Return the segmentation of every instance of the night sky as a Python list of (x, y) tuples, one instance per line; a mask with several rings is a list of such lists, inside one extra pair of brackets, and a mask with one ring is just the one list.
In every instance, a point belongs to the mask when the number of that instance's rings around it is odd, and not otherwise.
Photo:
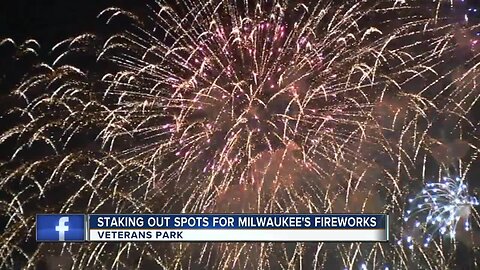
[[(15, 1), (0, 1), (0, 39), (7, 38), (12, 38), (18, 45), (29, 39), (37, 40), (41, 47), (38, 51), (40, 57), (30, 55), (19, 60), (14, 54), (10, 48), (0, 48), (0, 94), (4, 94), (18, 82), (18, 77), (23, 75), (34, 63), (38, 63), (39, 57), (43, 60), (50, 59), (50, 49), (59, 42), (66, 39), (83, 33), (94, 32), (98, 34), (100, 29), (107, 29), (104, 24), (97, 19), (97, 15), (104, 9), (112, 6), (119, 7), (134, 12), (143, 12), (152, 1), (143, 1), (127, 0), (87, 0), (79, 2), (56, 0), (19, 0)], [(470, 25), (478, 22), (480, 17), (480, 0), (453, 0), (457, 5), (454, 9), (449, 11), (452, 15), (452, 21), (463, 20), (468, 15)]]
[(21, 0), (19, 1), (3, 1), (0, 5), (0, 20), (1, 30), (0, 35), (4, 37), (10, 37), (19, 42), (31, 38), (39, 41), (43, 47), (48, 48), (54, 45), (58, 42), (66, 38), (86, 32), (95, 31), (99, 25), (96, 16), (105, 8), (113, 6), (117, 6), (135, 10), (135, 6), (143, 8), (144, 5), (138, 5), (138, 1), (130, 0), (108, 0), (98, 1), (90, 0), (79, 2), (55, 0)]
[[(1, 1), (0, 6), (0, 37), (9, 37), (20, 43), (27, 39), (35, 39), (45, 48), (50, 48), (58, 42), (66, 38), (90, 31), (97, 31), (100, 25), (96, 17), (100, 11), (107, 7), (116, 6), (132, 11), (141, 11), (149, 1), (143, 1), (127, 0), (104, 0), (100, 1), (90, 0), (81, 1), (80, 3), (70, 1), (54, 0), (18, 0), (16, 1)], [(454, 12), (456, 18), (463, 18), (466, 13), (471, 21), (477, 21), (480, 16), (480, 1), (476, 0), (453, 0), (457, 3), (461, 3), (456, 7)], [(464, 1), (469, 4), (463, 4)]]
[(3, 94), (12, 88), (25, 71), (26, 73), (32, 65), (40, 61), (51, 60), (50, 49), (59, 42), (71, 37), (90, 32), (98, 32), (105, 25), (99, 22), (97, 16), (103, 9), (114, 6), (136, 11), (146, 8), (144, 4), (139, 5), (138, 1), (130, 0), (106, 0), (98, 1), (92, 0), (82, 1), (80, 5), (78, 2), (57, 0), (20, 0), (18, 1), (1, 1), (0, 6), (0, 40), (6, 38), (11, 38), (19, 45), (27, 40), (32, 39), (38, 41), (41, 47), (37, 52), (40, 56), (28, 55), (24, 55), (18, 56), (12, 48), (7, 46), (0, 48), (1, 61), (0, 72), (0, 93)]
[[(97, 19), (97, 15), (104, 9), (112, 6), (119, 7), (134, 12), (142, 12), (151, 1), (144, 1), (126, 0), (87, 0), (79, 2), (56, 0), (19, 0), (15, 1), (0, 1), (0, 39), (12, 38), (18, 45), (29, 39), (37, 40), (42, 47), (38, 51), (43, 60), (49, 59), (49, 50), (59, 42), (67, 38), (76, 36), (83, 33), (94, 32), (98, 34), (99, 29), (106, 28), (104, 24)], [(29, 67), (38, 58), (30, 56), (20, 61), (10, 62), (8, 58), (12, 57), (12, 52), (4, 48), (0, 48), (1, 61), (0, 72), (0, 88), (0, 93), (5, 93), (14, 83), (26, 63)], [(466, 14), (470, 24), (478, 22), (480, 17), (480, 0), (453, 0), (457, 5), (451, 12), (453, 20), (464, 20)], [(13, 71), (12, 64), (21, 66)], [(5, 73), (12, 74), (5, 77)]]

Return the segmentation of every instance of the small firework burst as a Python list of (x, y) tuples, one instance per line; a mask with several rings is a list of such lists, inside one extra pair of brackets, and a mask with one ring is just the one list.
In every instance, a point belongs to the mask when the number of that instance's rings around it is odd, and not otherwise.
[[(409, 207), (406, 211), (404, 221), (414, 221), (414, 228), (419, 228), (422, 232), (424, 236), (423, 246), (428, 247), (434, 237), (439, 234), (443, 236), (446, 235), (453, 239), (455, 238), (456, 231), (459, 225), (463, 224), (463, 228), (468, 232), (471, 228), (470, 218), (472, 206), (480, 205), (477, 198), (469, 194), (467, 182), (461, 177), (443, 177), (441, 181), (437, 183), (427, 183), (425, 187), (416, 197), (408, 199)], [(409, 235), (406, 239), (407, 244), (411, 250), (413, 247), (413, 236)]]

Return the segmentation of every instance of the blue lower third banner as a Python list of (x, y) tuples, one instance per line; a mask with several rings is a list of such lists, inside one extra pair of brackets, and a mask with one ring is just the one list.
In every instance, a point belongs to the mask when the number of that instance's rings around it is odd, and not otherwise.
[[(157, 241), (180, 242), (248, 242), (322, 242), (326, 241), (345, 242), (373, 241), (382, 242), (389, 240), (389, 224), (388, 215), (380, 214), (159, 214), (155, 215), (129, 214), (124, 215), (108, 214), (87, 215), (88, 221), (83, 235), (87, 235), (86, 241)], [(39, 222), (45, 215), (38, 215), (37, 220), (37, 241), (78, 241), (82, 240), (74, 237), (72, 229), (79, 229), (75, 223), (70, 222), (72, 215), (54, 215), (50, 220)], [(69, 218), (68, 222), (65, 218)]]
[(86, 240), (87, 227), (86, 220), (86, 215), (82, 214), (37, 214), (36, 219), (36, 238), (38, 242), (54, 242), (58, 241), (63, 242), (63, 241), (72, 242), (81, 242)]

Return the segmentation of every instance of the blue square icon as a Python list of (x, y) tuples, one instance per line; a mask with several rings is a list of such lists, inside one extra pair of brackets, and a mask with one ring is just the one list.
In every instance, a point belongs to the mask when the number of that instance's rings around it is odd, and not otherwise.
[(86, 231), (86, 216), (82, 214), (37, 214), (36, 219), (36, 238), (37, 242), (81, 242), (85, 241)]

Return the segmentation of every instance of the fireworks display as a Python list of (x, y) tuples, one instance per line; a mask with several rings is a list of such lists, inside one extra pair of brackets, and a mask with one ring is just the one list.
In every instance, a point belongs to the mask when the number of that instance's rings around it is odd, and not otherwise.
[[(134, 13), (118, 8), (107, 8), (98, 16), (108, 27), (60, 42), (48, 54), (55, 59), (36, 63), (1, 101), (0, 144), (5, 151), (0, 155), (0, 213), (4, 227), (0, 249), (0, 268), (36, 267), (86, 269), (133, 269), (137, 268), (190, 269), (424, 269), (479, 268), (477, 196), (474, 192), (478, 162), (478, 71), (477, 26), (474, 21), (474, 7), (459, 13), (464, 1), (335, 1), (237, 0), (167, 1), (159, 0), (142, 12)], [(96, 243), (54, 245), (35, 242), (34, 227), (35, 212), (118, 213), (390, 213), (392, 243)], [(12, 39), (5, 39), (0, 46), (11, 48), (14, 62), (26, 56), (39, 57), (40, 44), (31, 39), (18, 47)], [(453, 168), (460, 177), (442, 177), (448, 168)]]

